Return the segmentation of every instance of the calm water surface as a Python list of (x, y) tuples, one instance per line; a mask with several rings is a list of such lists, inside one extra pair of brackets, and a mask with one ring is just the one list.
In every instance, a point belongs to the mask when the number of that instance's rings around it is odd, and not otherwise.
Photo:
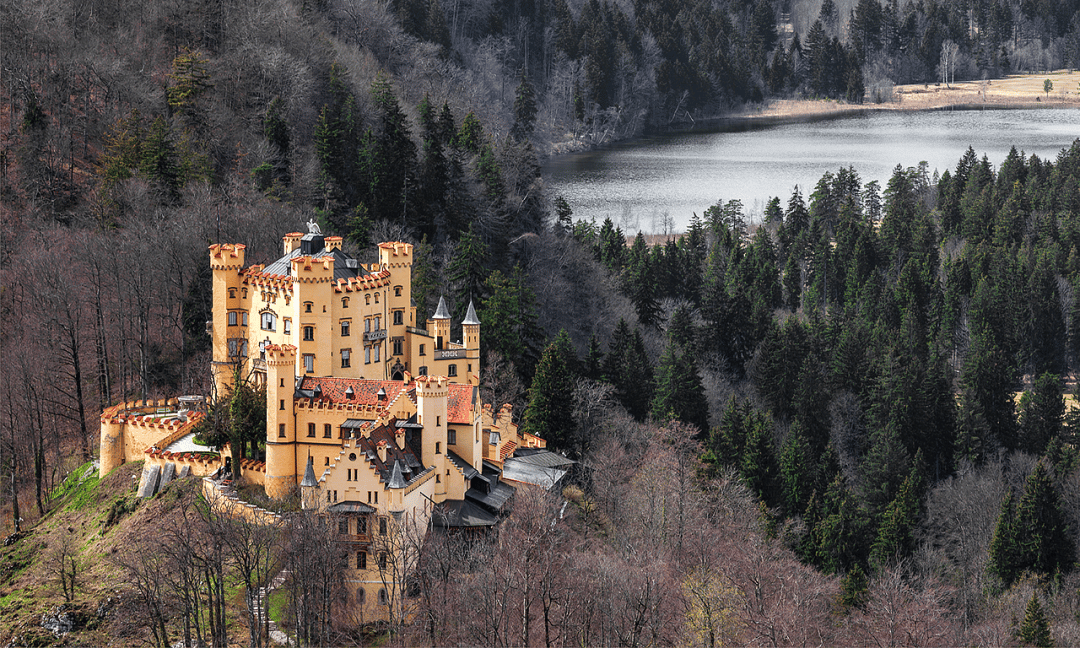
[(700, 214), (718, 200), (742, 199), (747, 213), (759, 218), (769, 197), (778, 195), (785, 206), (796, 184), (806, 198), (824, 172), (853, 165), (864, 183), (876, 179), (884, 188), (896, 165), (915, 166), (926, 160), (931, 172), (953, 169), (969, 145), (997, 167), (1014, 144), (1019, 150), (1052, 160), (1080, 134), (1080, 111), (1067, 109), (907, 112), (882, 112), (822, 121), (767, 126), (735, 132), (680, 134), (637, 140), (599, 151), (563, 156), (550, 160), (542, 171), (553, 196), (562, 194), (574, 210), (574, 220), (611, 218), (626, 231), (662, 232), (671, 227), (683, 231), (694, 212)]

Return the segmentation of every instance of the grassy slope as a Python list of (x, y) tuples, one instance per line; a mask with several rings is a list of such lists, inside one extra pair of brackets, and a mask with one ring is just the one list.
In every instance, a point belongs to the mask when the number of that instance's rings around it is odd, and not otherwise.
[[(14, 638), (16, 645), (142, 645), (143, 626), (130, 608), (132, 598), (124, 595), (126, 587), (120, 571), (106, 559), (135, 534), (153, 533), (155, 521), (167, 514), (176, 500), (170, 491), (198, 487), (197, 479), (174, 482), (164, 494), (147, 501), (138, 500), (136, 490), (142, 462), (124, 464), (101, 480), (88, 464), (75, 470), (55, 492), (52, 510), (19, 541), (8, 547), (0, 547), (0, 645), (8, 645)], [(75, 619), (75, 631), (58, 639), (39, 625), (43, 616), (65, 603), (58, 576), (50, 571), (47, 558), (50, 550), (65, 533), (73, 536), (81, 565), (74, 599), (68, 606)], [(101, 618), (98, 610), (107, 612)]]

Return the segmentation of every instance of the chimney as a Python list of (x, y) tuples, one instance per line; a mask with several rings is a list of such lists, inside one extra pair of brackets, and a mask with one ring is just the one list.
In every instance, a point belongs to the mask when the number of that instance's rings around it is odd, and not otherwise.
[(300, 245), (300, 241), (303, 235), (298, 232), (294, 232), (284, 235), (283, 240), (284, 254), (288, 255)]
[(402, 429), (397, 429), (395, 433), (395, 438), (397, 446), (400, 450), (404, 450), (405, 446), (405, 431)]
[(385, 463), (387, 459), (387, 447), (388, 443), (385, 439), (379, 441), (377, 445), (378, 455), (381, 462)]

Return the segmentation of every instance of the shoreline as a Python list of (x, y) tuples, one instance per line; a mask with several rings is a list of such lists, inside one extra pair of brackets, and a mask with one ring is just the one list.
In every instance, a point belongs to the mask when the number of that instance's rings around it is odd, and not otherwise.
[[(755, 107), (699, 119), (692, 123), (644, 133), (644, 137), (675, 133), (691, 133), (751, 129), (765, 126), (836, 119), (867, 113), (890, 111), (905, 112), (948, 110), (994, 110), (1063, 108), (1080, 110), (1080, 71), (1059, 71), (1042, 74), (1011, 75), (1000, 79), (954, 82), (945, 87), (938, 84), (913, 84), (897, 86), (893, 89), (893, 101), (857, 104), (827, 99), (777, 99)], [(618, 142), (587, 145), (582, 142), (563, 142), (554, 144), (548, 158), (600, 149)], [(1047, 79), (1054, 83), (1054, 89), (1047, 95), (1041, 85)], [(632, 141), (642, 136), (619, 141)]]

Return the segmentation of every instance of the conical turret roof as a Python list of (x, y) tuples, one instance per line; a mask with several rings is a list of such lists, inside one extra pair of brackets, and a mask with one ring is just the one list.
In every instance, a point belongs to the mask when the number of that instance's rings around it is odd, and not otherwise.
[(474, 306), (472, 301), (470, 300), (466, 316), (462, 323), (464, 325), (478, 325), (481, 323), (478, 318), (475, 311)]
[(309, 457), (303, 479), (300, 485), (302, 487), (312, 487), (317, 486), (317, 481), (313, 469), (313, 465), (311, 460)]
[(451, 319), (444, 299), (441, 295), (436, 312), (432, 317), (432, 319)]

